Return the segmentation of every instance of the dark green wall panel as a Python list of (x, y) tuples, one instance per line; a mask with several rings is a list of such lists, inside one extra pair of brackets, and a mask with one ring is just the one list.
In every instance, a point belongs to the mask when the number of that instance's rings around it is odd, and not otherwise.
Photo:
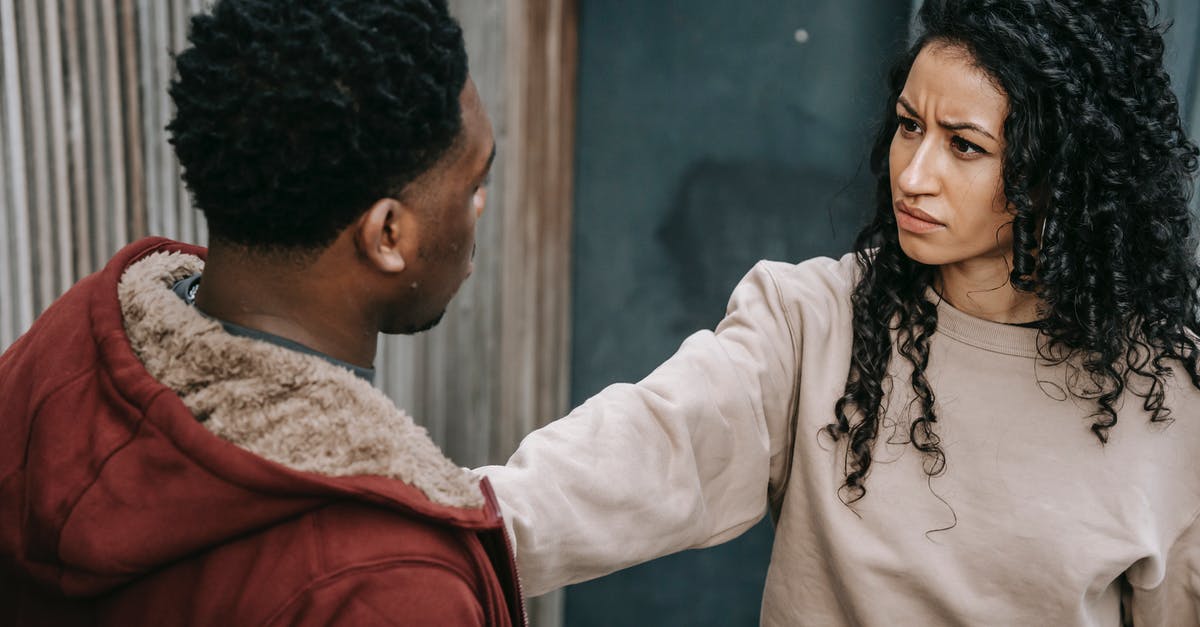
[[(865, 155), (881, 108), (885, 64), (906, 40), (909, 2), (898, 0), (722, 0), (584, 0), (581, 4), (573, 313), (572, 401), (577, 404), (612, 382), (638, 380), (673, 352), (686, 334), (719, 321), (732, 286), (760, 258), (791, 260), (845, 253), (866, 212), (870, 189)], [(566, 626), (613, 625), (756, 625), (772, 536), (768, 520), (722, 547), (673, 556), (567, 589)]]

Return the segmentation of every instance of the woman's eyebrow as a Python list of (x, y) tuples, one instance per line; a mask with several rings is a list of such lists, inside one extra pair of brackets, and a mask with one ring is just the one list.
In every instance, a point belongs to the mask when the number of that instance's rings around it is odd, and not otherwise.
[[(979, 125), (971, 122), (959, 122), (939, 120), (938, 123), (942, 128), (953, 131), (957, 131), (966, 129), (975, 131), (986, 136), (994, 141), (998, 141), (996, 137)], [(915, 109), (903, 96), (898, 96), (898, 102), (910, 115), (919, 120), (922, 119), (920, 115)]]

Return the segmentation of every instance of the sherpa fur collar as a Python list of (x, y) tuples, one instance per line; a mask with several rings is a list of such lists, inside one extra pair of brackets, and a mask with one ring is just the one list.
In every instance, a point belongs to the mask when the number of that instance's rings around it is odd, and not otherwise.
[(477, 479), (444, 456), (425, 431), (372, 385), (319, 358), (260, 341), (230, 335), (218, 324), (186, 304), (170, 289), (174, 282), (202, 270), (203, 260), (183, 253), (155, 253), (128, 267), (117, 287), (126, 329), (132, 347), (151, 375), (173, 390), (213, 434), (259, 456), (297, 470), (332, 476), (377, 475), (398, 479), (422, 491), (432, 502), (453, 507), (476, 508), (484, 503)]

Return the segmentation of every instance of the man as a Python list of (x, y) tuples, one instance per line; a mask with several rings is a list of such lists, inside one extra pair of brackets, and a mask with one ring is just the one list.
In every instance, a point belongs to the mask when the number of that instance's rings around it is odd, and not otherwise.
[(378, 333), (412, 333), (434, 325), (471, 269), (475, 223), (484, 208), (484, 181), (495, 153), (491, 126), (468, 73), (462, 33), (442, 0), (220, 0), (209, 15), (196, 17), (170, 91), (178, 112), (168, 128), (190, 192), (208, 220), (210, 250), (159, 239), (138, 241), (60, 298), (0, 360), (0, 622), (7, 624), (294, 624), (515, 625), (525, 621), (515, 571), (491, 489), (446, 459), (423, 431), (370, 384)]

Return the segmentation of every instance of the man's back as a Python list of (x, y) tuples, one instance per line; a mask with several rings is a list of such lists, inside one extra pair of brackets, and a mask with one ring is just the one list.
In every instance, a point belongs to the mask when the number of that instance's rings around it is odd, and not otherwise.
[(171, 282), (202, 267), (202, 249), (148, 239), (126, 248), (102, 271), (84, 280), (54, 305), (0, 360), (0, 462), (0, 605), (10, 609), (3, 622), (19, 624), (448, 624), (520, 624), (523, 620), (516, 578), (497, 508), (486, 484), (478, 485), (442, 455), (421, 429), (364, 380), (319, 358), (228, 333), (172, 293)]

